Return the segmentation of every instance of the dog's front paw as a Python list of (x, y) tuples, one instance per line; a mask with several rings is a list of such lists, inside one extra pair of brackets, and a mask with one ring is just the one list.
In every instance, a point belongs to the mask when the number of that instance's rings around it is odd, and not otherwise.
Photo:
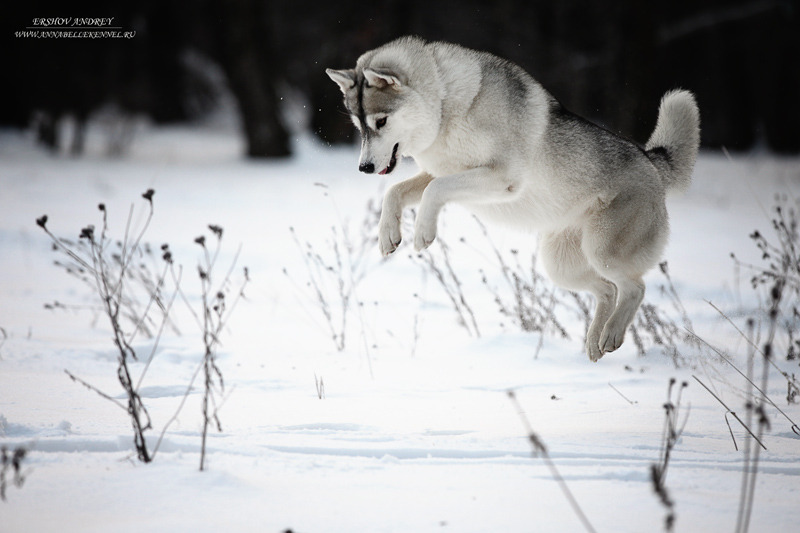
[(383, 256), (388, 256), (396, 250), (402, 239), (399, 217), (391, 215), (385, 216), (382, 215), (379, 224), (379, 243), (380, 251)]
[(415, 227), (415, 248), (418, 252), (429, 247), (432, 244), (436, 237), (436, 219), (429, 220), (431, 219), (418, 218)]

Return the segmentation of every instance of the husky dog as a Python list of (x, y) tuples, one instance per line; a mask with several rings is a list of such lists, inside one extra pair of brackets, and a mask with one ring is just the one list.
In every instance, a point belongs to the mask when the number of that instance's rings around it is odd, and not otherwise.
[(496, 56), (451, 44), (404, 37), (361, 55), (354, 70), (326, 70), (344, 94), (344, 103), (362, 137), (359, 170), (366, 173), (389, 174), (396, 168), (400, 155), (412, 156), (422, 171), (414, 177), (391, 186), (384, 198), (379, 226), (379, 248), (385, 256), (396, 250), (401, 240), (401, 213), (408, 205), (419, 204), (415, 225), (414, 245), (420, 251), (435, 240), (439, 211), (449, 202), (461, 203), (482, 218), (540, 232), (540, 256), (551, 279), (564, 288), (591, 292), (596, 298), (595, 314), (587, 335), (585, 350), (592, 362), (619, 348), (645, 293), (642, 276), (659, 261), (669, 234), (665, 197), (668, 191), (687, 189), (699, 148), (699, 111), (692, 93), (679, 90), (666, 93), (661, 101), (656, 127), (644, 148), (570, 113), (522, 68)]

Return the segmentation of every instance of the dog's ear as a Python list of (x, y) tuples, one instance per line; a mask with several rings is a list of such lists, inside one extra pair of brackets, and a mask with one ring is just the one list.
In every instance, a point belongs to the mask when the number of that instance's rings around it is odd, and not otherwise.
[(356, 80), (355, 69), (340, 70), (328, 69), (325, 71), (331, 79), (338, 84), (341, 90), (344, 94), (355, 86)]
[(389, 69), (376, 69), (368, 68), (364, 70), (364, 75), (369, 85), (373, 86), (379, 89), (390, 87), (398, 89), (403, 85), (400, 75), (394, 71)]

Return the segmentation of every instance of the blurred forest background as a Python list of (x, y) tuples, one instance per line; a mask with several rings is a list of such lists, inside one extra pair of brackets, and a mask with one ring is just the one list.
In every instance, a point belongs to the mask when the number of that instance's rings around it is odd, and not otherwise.
[[(702, 142), (705, 147), (744, 150), (764, 147), (779, 154), (800, 154), (800, 7), (797, 0), (720, 0), (652, 2), (644, 0), (460, 0), (454, 3), (425, 0), (195, 0), (187, 3), (174, 0), (108, 1), (24, 4), (4, 7), (4, 99), (0, 111), (0, 127), (33, 128), (42, 144), (82, 153), (84, 124), (98, 110), (112, 106), (124, 115), (146, 116), (158, 123), (191, 122), (216, 109), (224, 92), (234, 97), (249, 157), (289, 156), (291, 148), (284, 102), (305, 101), (311, 131), (326, 143), (353, 142), (354, 129), (343, 113), (340, 92), (324, 73), (325, 67), (350, 68), (362, 52), (408, 33), (432, 40), (446, 40), (497, 54), (521, 65), (569, 109), (642, 144), (654, 126), (659, 98), (669, 88), (684, 87), (697, 93), (702, 115)], [(133, 39), (25, 39), (14, 33), (29, 27), (34, 17), (79, 17), (114, 17), (114, 26), (137, 33)], [(67, 117), (77, 125), (70, 139), (59, 138), (59, 122)]]

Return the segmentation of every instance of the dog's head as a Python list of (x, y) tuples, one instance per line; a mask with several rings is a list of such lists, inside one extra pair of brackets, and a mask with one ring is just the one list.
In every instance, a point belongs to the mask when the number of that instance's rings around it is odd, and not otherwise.
[(400, 154), (413, 154), (417, 150), (428, 146), (433, 140), (429, 131), (438, 131), (438, 122), (431, 124), (432, 119), (438, 120), (438, 116), (433, 116), (422, 103), (421, 96), (408, 83), (408, 78), (396, 69), (358, 67), (357, 69), (341, 70), (326, 69), (328, 76), (338, 84), (344, 96), (344, 102), (353, 122), (360, 132), (362, 141), (359, 170), (366, 173), (388, 174), (395, 170)]

